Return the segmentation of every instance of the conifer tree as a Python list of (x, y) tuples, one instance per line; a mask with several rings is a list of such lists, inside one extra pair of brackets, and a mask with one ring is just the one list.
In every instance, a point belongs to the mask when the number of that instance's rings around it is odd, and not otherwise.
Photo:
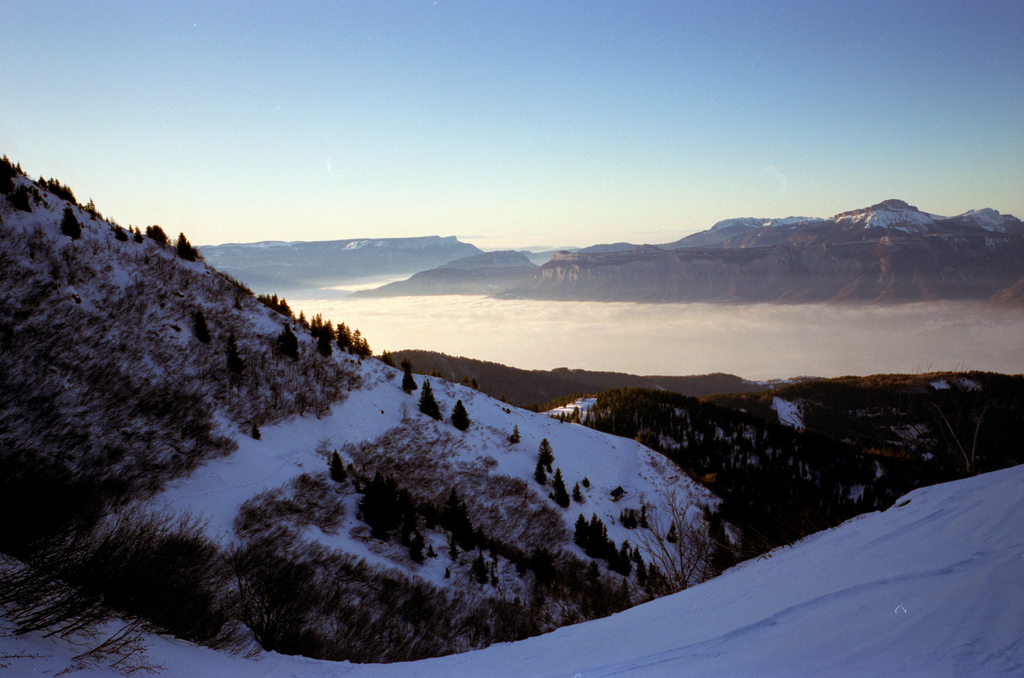
[[(317, 334), (317, 349), (319, 353), (325, 357), (332, 355), (333, 349), (334, 337), (333, 330), (329, 328), (321, 329)], [(328, 321), (328, 325), (330, 325), (330, 321)]]
[(538, 454), (539, 460), (544, 466), (548, 472), (552, 472), (552, 466), (554, 459), (552, 447), (545, 437), (541, 442), (539, 447)]
[(340, 456), (336, 450), (335, 450), (332, 455), (329, 465), (330, 474), (333, 481), (340, 483), (346, 480), (346, 472)]
[(197, 258), (197, 251), (191, 245), (184, 234), (185, 233), (180, 233), (176, 243), (176, 248), (177, 254), (181, 259), (194, 262)]
[(470, 424), (470, 419), (468, 418), (468, 414), (461, 400), (458, 400), (453, 408), (451, 416), (451, 422), (454, 427), (461, 431), (467, 430)]
[(61, 223), (61, 232), (65, 235), (69, 236), (72, 240), (78, 240), (81, 236), (81, 227), (71, 207), (65, 207)]
[(336, 336), (337, 340), (336, 342), (339, 348), (346, 351), (352, 344), (352, 336), (350, 330), (345, 323), (339, 323), (336, 329)]
[(298, 340), (288, 324), (286, 323), (281, 334), (277, 337), (276, 344), (278, 351), (283, 355), (295, 360), (298, 358)]
[(29, 192), (26, 186), (23, 183), (10, 192), (9, 199), (11, 206), (15, 209), (22, 211), (31, 213), (31, 208)]
[(167, 245), (167, 238), (166, 234), (159, 225), (152, 225), (146, 227), (146, 236), (161, 245)]
[(434, 398), (429, 381), (424, 381), (419, 402), (419, 411), (436, 420), (441, 420), (441, 413), (438, 405)]
[(477, 582), (482, 585), (488, 582), (488, 576), (486, 564), (484, 560), (482, 551), (479, 551), (477, 557), (472, 564), (472, 573)]
[(589, 533), (589, 527), (587, 522), (582, 513), (581, 512), (574, 526), (574, 535), (573, 539), (576, 544), (582, 548), (586, 548), (588, 543)]
[(261, 434), (257, 424), (253, 423), (251, 431), (251, 437), (255, 440), (261, 440)]
[(412, 363), (407, 359), (403, 359), (401, 365), (404, 371), (402, 385), (402, 390), (409, 394), (418, 388), (412, 374)]
[(211, 338), (207, 324), (202, 310), (197, 310), (194, 314), (194, 333), (197, 340), (205, 344), (210, 342)]
[(418, 530), (413, 533), (409, 546), (411, 559), (417, 563), (421, 563), (425, 561), (424, 552), (425, 540), (421, 533)]
[(466, 549), (471, 548), (475, 538), (474, 530), (468, 514), (468, 509), (464, 501), (460, 499), (453, 486), (442, 510), (440, 518), (441, 525), (449, 531), (454, 539)]
[(363, 495), (358, 505), (364, 521), (371, 527), (371, 531), (374, 537), (383, 540), (388, 540), (388, 533), (401, 525), (404, 512), (409, 501), (407, 494), (404, 490), (399, 489), (393, 477), (384, 475), (377, 471), (373, 478), (363, 489)]
[(584, 500), (579, 483), (577, 482), (574, 486), (572, 493), (572, 499), (578, 503), (583, 503)]
[(244, 361), (239, 354), (234, 333), (230, 333), (227, 339), (226, 353), (228, 370), (236, 375), (240, 375), (244, 372), (245, 365)]
[(563, 508), (567, 508), (570, 504), (570, 497), (566, 489), (560, 469), (556, 469), (553, 484), (553, 497), (556, 504)]
[(519, 443), (521, 439), (521, 435), (517, 425), (515, 425), (512, 433), (509, 437), (509, 441), (511, 444), (515, 444)]
[(540, 484), (545, 486), (547, 478), (544, 465), (541, 460), (538, 460), (535, 470), (534, 479)]

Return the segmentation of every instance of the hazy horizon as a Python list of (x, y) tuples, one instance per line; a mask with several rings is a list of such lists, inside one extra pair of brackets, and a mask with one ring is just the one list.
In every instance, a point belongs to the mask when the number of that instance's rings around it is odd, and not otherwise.
[(481, 296), (449, 296), (354, 299), (311, 293), (287, 298), (293, 310), (311, 316), (317, 313), (362, 332), (377, 355), (385, 350), (421, 349), (504, 364), (515, 368), (548, 370), (560, 367), (648, 375), (680, 376), (724, 372), (755, 380), (809, 376), (830, 377), (867, 374), (981, 370), (1014, 374), (1024, 373), (1024, 315), (1016, 308), (966, 302), (927, 302), (887, 306), (741, 304), (737, 305), (499, 300)]
[(0, 110), (0, 150), (34, 176), (54, 177), (123, 225), (158, 225), (195, 243), (393, 237), (454, 233), (494, 248), (609, 242), (671, 242), (729, 217), (829, 216), (897, 197), (932, 213), (951, 215), (985, 207), (1024, 217), (1024, 4), (1016, 0), (825, 3), (792, 0), (770, 3), (540, 2), (484, 3), (458, 1), (243, 5), (217, 0), (203, 3), (71, 2), (9, 0), (0, 4), (0, 89), (7, 94)]

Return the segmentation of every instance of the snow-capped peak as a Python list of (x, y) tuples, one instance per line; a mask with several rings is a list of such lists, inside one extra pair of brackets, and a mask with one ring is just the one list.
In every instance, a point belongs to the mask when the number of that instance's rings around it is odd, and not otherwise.
[(959, 215), (955, 218), (962, 220), (987, 231), (1005, 233), (1008, 227), (1019, 222), (1013, 215), (1004, 215), (996, 210), (989, 208), (975, 210), (970, 210)]
[(832, 219), (838, 224), (847, 228), (899, 230), (910, 233), (922, 233), (926, 231), (942, 218), (941, 216), (923, 212), (902, 200), (890, 199), (869, 207), (838, 214)]

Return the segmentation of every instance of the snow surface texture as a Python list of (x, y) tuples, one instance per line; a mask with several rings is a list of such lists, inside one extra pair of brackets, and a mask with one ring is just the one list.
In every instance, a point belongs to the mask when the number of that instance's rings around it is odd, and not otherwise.
[(804, 429), (803, 416), (799, 404), (790, 402), (776, 396), (777, 397), (773, 397), (772, 407), (776, 412), (779, 418), (780, 423), (790, 426), (797, 429)]
[[(165, 667), (164, 675), (273, 676), (510, 676), (824, 676), (1020, 676), (1024, 672), (1024, 525), (1023, 466), (915, 491), (884, 513), (870, 513), (734, 568), (708, 582), (610, 617), (560, 629), (547, 635), (474, 652), (406, 664), (374, 665), (338, 664), (272, 654), (251, 661), (155, 636), (148, 639), (149, 660)], [(7, 676), (51, 675), (68, 666), (75, 650), (35, 635), (12, 637), (8, 623), (0, 626), (0, 667)], [(89, 675), (117, 675), (105, 669), (94, 669)]]

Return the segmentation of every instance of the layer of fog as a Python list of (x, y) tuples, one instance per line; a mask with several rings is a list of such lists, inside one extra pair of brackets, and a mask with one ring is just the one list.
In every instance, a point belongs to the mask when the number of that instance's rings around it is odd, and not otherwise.
[(649, 375), (681, 375), (727, 372), (751, 379), (783, 378), (802, 375), (831, 376), (957, 370), (982, 370), (1009, 373), (1024, 373), (1024, 313), (1019, 309), (950, 302), (868, 307), (824, 305), (732, 305), (509, 301), (462, 296), (348, 299), (328, 291), (289, 297), (291, 307), (360, 329), (376, 353), (383, 350), (420, 349), (491, 361), (527, 369), (577, 368)]

